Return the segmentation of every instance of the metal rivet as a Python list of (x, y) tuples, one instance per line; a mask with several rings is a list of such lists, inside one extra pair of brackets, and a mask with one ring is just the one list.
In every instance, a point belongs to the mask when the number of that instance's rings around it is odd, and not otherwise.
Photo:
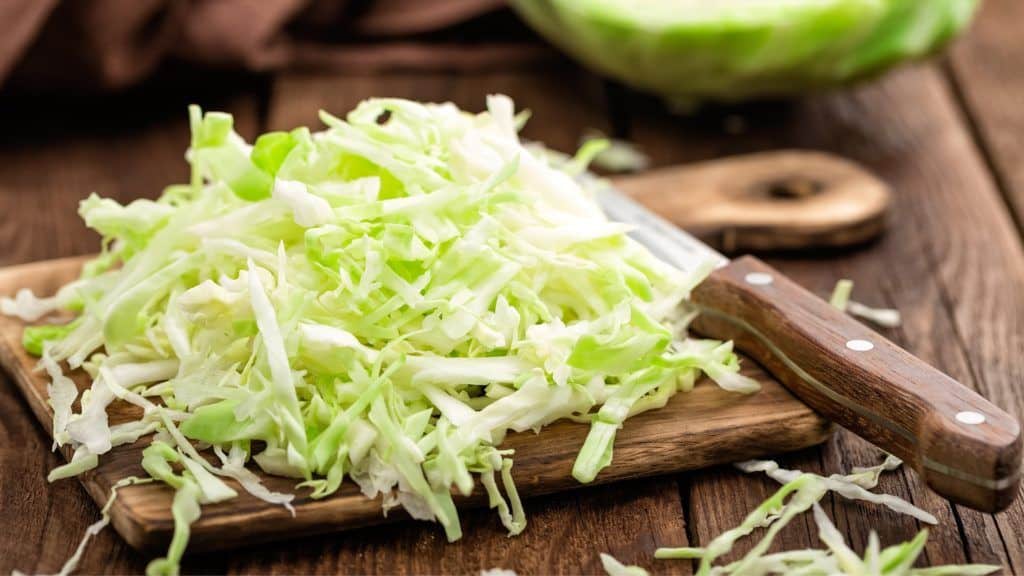
[(745, 280), (748, 284), (762, 286), (772, 284), (773, 278), (771, 274), (756, 272), (752, 272), (745, 275)]
[(854, 339), (846, 342), (846, 347), (849, 349), (860, 352), (869, 351), (873, 349), (874, 345), (869, 341), (861, 339)]
[(962, 411), (957, 413), (955, 417), (957, 421), (965, 424), (974, 425), (980, 424), (985, 422), (986, 418), (983, 414), (973, 411)]

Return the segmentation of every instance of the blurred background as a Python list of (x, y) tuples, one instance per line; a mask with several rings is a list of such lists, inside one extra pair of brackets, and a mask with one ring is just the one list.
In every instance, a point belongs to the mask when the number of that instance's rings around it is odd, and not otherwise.
[[(0, 45), (0, 79), (10, 88), (32, 90), (117, 90), (135, 85), (173, 65), (240, 70), (261, 73), (297, 70), (363, 72), (390, 69), (479, 69), (527, 62), (545, 55), (501, 0), (144, 0), (121, 2), (114, 0), (9, 0), (2, 9), (5, 41)], [(874, 74), (899, 61), (932, 53), (960, 31), (970, 20), (978, 0), (933, 0), (927, 3), (902, 0), (832, 0), (827, 2), (739, 0), (724, 2), (673, 0), (626, 2), (615, 0), (510, 0), (511, 7), (529, 26), (574, 57), (601, 72), (675, 101), (734, 100), (832, 86)]]
[[(237, 129), (249, 139), (264, 131), (319, 124), (315, 113), (322, 107), (340, 116), (361, 99), (373, 96), (399, 96), (431, 101), (451, 100), (467, 110), (480, 110), (486, 93), (505, 92), (535, 115), (523, 135), (572, 152), (585, 137), (597, 134), (628, 141), (644, 131), (649, 118), (666, 117), (679, 135), (666, 154), (649, 143), (622, 170), (664, 164), (686, 147), (686, 161), (764, 149), (775, 126), (792, 125), (801, 104), (876, 78), (893, 67), (934, 56), (971, 24), (978, 0), (831, 0), (827, 2), (739, 0), (725, 2), (582, 0), (225, 0), (9, 0), (0, 7), (0, 118), (7, 136), (2, 155), (15, 159), (3, 184), (18, 189), (47, 189), (46, 178), (65, 191), (64, 176), (53, 175), (54, 158), (83, 151), (98, 158), (88, 164), (89, 176), (67, 181), (77, 192), (49, 203), (71, 211), (75, 198), (93, 190), (122, 199), (157, 195), (164, 185), (183, 179), (181, 156), (186, 144), (186, 104), (235, 113)], [(967, 76), (981, 72), (994, 81), (998, 68), (955, 57), (938, 65), (959, 90)], [(978, 33), (959, 52), (990, 49), (992, 38)], [(77, 244), (48, 249), (47, 256), (86, 250)], [(127, 161), (135, 155), (150, 160), (141, 165)]]

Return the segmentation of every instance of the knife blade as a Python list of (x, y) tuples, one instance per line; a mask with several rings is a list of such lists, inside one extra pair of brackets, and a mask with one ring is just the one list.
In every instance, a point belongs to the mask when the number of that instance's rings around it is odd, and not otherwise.
[(705, 336), (734, 341), (737, 347), (759, 362), (800, 399), (830, 419), (911, 465), (933, 490), (955, 502), (991, 512), (1006, 508), (1016, 496), (1020, 477), (1021, 449), (1020, 427), (1016, 419), (967, 388), (805, 290), (753, 256), (745, 256), (732, 261), (604, 182), (590, 188), (609, 219), (634, 225), (629, 234), (659, 258), (685, 271), (696, 271), (704, 262), (713, 262), (715, 269), (691, 294), (691, 301), (701, 312), (692, 327)]
[(627, 234), (642, 244), (653, 254), (660, 259), (684, 271), (691, 272), (701, 269), (704, 262), (711, 262), (714, 268), (719, 268), (729, 263), (728, 258), (623, 193), (619, 192), (609, 184), (601, 183), (596, 188), (595, 192), (598, 203), (609, 219), (629, 224), (634, 227)]

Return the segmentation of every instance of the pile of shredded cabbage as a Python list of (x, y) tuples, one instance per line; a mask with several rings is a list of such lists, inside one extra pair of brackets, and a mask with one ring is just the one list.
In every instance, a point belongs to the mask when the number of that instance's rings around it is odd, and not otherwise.
[[(312, 499), (330, 496), (349, 477), (370, 497), (382, 495), (385, 508), (401, 505), (414, 518), (436, 520), (452, 541), (462, 536), (452, 493), (469, 494), (478, 478), (509, 532), (518, 533), (526, 524), (510, 472), (511, 453), (499, 447), (507, 431), (535, 430), (564, 417), (591, 423), (572, 472), (586, 483), (611, 462), (614, 437), (625, 419), (692, 387), (702, 371), (729, 391), (753, 392), (758, 385), (740, 374), (730, 343), (685, 338), (686, 297), (707, 269), (683, 272), (663, 263), (626, 235), (629, 227), (608, 220), (576, 177), (600, 146), (588, 145), (576, 158), (563, 163), (521, 145), (511, 99), (492, 95), (483, 114), (471, 115), (450, 104), (432, 105), (394, 99), (365, 100), (343, 120), (323, 112), (324, 131), (271, 132), (248, 144), (234, 132), (230, 115), (191, 108), (190, 184), (168, 187), (157, 201), (137, 200), (125, 206), (93, 195), (81, 203), (80, 216), (103, 237), (102, 254), (85, 266), (81, 278), (47, 299), (25, 292), (2, 303), (3, 312), (32, 320), (62, 309), (76, 313), (72, 323), (26, 328), (25, 343), (49, 376), (55, 444), (72, 446), (74, 459), (50, 473), (51, 481), (94, 468), (104, 453), (155, 432), (141, 463), (150, 476), (174, 488), (175, 535), (167, 555), (148, 566), (151, 573), (175, 573), (201, 505), (232, 499), (237, 486), (268, 502), (291, 508), (294, 495), (270, 492), (251, 469), (294, 478)], [(106, 409), (119, 399), (142, 408), (138, 421), (109, 425)], [(84, 369), (92, 378), (91, 388), (80, 395), (64, 370)], [(217, 455), (212, 465), (199, 451)]]

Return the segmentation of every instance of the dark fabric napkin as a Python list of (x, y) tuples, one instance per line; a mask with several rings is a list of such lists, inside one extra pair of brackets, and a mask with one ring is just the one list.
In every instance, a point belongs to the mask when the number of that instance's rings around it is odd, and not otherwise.
[(153, 73), (163, 61), (181, 61), (191, 64), (262, 71), (290, 68), (330, 69), (363, 71), (389, 67), (430, 68), (484, 67), (496, 63), (535, 58), (544, 48), (532, 42), (481, 44), (470, 49), (456, 44), (418, 41), (423, 35), (460, 25), (501, 9), (505, 0), (4, 0), (0, 2), (0, 86), (9, 85), (50, 88), (115, 89), (131, 85)]

